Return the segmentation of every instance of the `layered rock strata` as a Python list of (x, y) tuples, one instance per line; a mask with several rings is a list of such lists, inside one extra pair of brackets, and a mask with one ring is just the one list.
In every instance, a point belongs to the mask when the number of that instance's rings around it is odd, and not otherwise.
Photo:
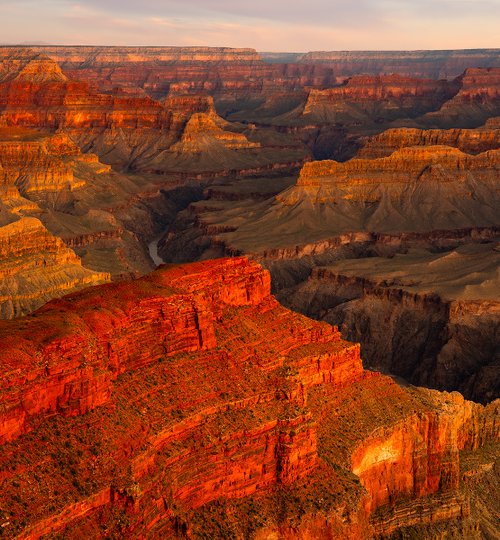
[[(9, 126), (65, 131), (86, 152), (96, 153), (101, 160), (119, 170), (133, 170), (165, 174), (170, 173), (205, 173), (239, 171), (247, 175), (276, 166), (289, 172), (301, 166), (309, 154), (302, 144), (295, 142), (293, 148), (286, 144), (273, 144), (263, 149), (258, 139), (248, 140), (241, 127), (230, 125), (216, 114), (212, 97), (205, 95), (170, 95), (160, 103), (144, 93), (121, 91), (100, 93), (87, 82), (80, 82), (64, 76), (55, 61), (43, 58), (45, 67), (40, 67), (40, 56), (32, 50), (4, 50), (3, 65), (4, 75), (0, 82), (0, 123)], [(208, 159), (192, 161), (193, 145), (198, 153), (202, 150), (210, 153)], [(187, 156), (177, 168), (179, 154)], [(46, 72), (46, 77), (39, 78), (38, 71)], [(181, 143), (164, 156), (175, 143)], [(195, 132), (199, 135), (196, 142), (192, 139)], [(183, 144), (188, 137), (191, 144)], [(220, 151), (224, 155), (218, 160)]]
[(396, 75), (381, 76), (356, 76), (347, 80), (345, 84), (324, 90), (312, 89), (309, 93), (307, 101), (301, 114), (309, 121), (350, 124), (389, 122), (398, 118), (408, 118), (415, 117), (430, 111), (439, 109), (443, 104), (455, 95), (458, 90), (458, 84), (426, 79), (418, 79)]
[(49, 300), (89, 286), (101, 284), (110, 280), (109, 273), (95, 272), (83, 267), (80, 258), (58, 238), (49, 233), (39, 220), (34, 218), (22, 218), (0, 228), (0, 318), (12, 318), (31, 312)]
[(337, 83), (355, 75), (386, 75), (397, 74), (407, 77), (449, 79), (459, 76), (465, 69), (477, 67), (500, 67), (499, 53), (498, 49), (443, 51), (350, 52), (310, 53), (303, 55), (281, 55), (259, 54), (251, 49), (237, 49), (209, 47), (67, 47), (35, 46), (30, 48), (57, 61), (67, 73), (79, 79), (88, 80), (105, 89), (116, 87), (142, 87), (153, 95), (159, 97), (173, 90), (183, 93), (187, 91), (203, 91), (219, 95), (239, 97), (283, 90), (295, 91), (308, 86), (323, 87)]
[(499, 304), (498, 299), (500, 254), (493, 243), (476, 245), (465, 245), (443, 253), (431, 253), (425, 250), (415, 250), (389, 258), (374, 257), (362, 259), (339, 261), (327, 267), (314, 268), (308, 280), (296, 287), (281, 292), (279, 297), (286, 305), (307, 315), (339, 325), (347, 338), (360, 341), (366, 365), (372, 368), (395, 374), (413, 383), (448, 390), (458, 390), (468, 398), (477, 401), (486, 402), (500, 397), (498, 372), (500, 359), (497, 345)]
[[(196, 240), (201, 258), (205, 251), (215, 247), (227, 254), (246, 253), (261, 259), (298, 259), (319, 254), (345, 246), (365, 246), (376, 243), (388, 250), (411, 244), (432, 245), (442, 247), (455, 245), (462, 240), (493, 238), (499, 225), (498, 176), (499, 150), (489, 150), (476, 155), (465, 154), (457, 148), (436, 145), (401, 148), (387, 157), (375, 159), (355, 159), (342, 163), (329, 160), (305, 164), (296, 183), (265, 201), (246, 200), (236, 205), (213, 200), (194, 203), (189, 211), (196, 218), (190, 222), (188, 212), (180, 217), (160, 245), (165, 260), (177, 260), (174, 254), (181, 253), (181, 246)], [(190, 231), (183, 226), (183, 218), (190, 223)]]
[(300, 57), (298, 61), (302, 63), (324, 65), (340, 74), (347, 76), (362, 74), (372, 75), (385, 74), (389, 75), (394, 73), (408, 77), (414, 77), (440, 79), (449, 79), (459, 76), (466, 69), (476, 67), (500, 67), (500, 54), (499, 49), (475, 49), (477, 50), (413, 51), (354, 51), (310, 52)]
[(491, 150), (497, 150), (500, 146), (500, 130), (491, 124), (477, 129), (452, 129), (446, 130), (438, 129), (424, 130), (413, 128), (396, 128), (387, 130), (378, 135), (364, 139), (361, 148), (356, 152), (356, 157), (361, 158), (374, 159), (388, 156), (398, 149), (415, 146), (429, 146), (434, 145), (455, 147), (468, 154), (476, 154)]
[[(336, 329), (284, 309), (270, 295), (269, 273), (242, 258), (163, 268), (135, 282), (107, 285), (65, 297), (18, 321), (0, 322), (0, 362), (2, 366), (0, 463), (5, 533), (18, 538), (39, 538), (56, 533), (68, 537), (90, 537), (110, 532), (128, 537), (194, 537), (263, 536), (293, 537), (370, 538), (381, 525), (373, 512), (384, 507), (389, 514), (409, 497), (421, 500), (440, 493), (440, 520), (463, 518), (455, 509), (461, 507), (459, 451), (474, 450), (499, 440), (498, 404), (483, 406), (464, 401), (459, 395), (400, 388), (388, 378), (363, 372), (358, 346), (342, 341)], [(391, 531), (407, 524), (401, 513), (395, 513)], [(431, 520), (425, 513), (416, 521), (423, 526)]]
[(428, 126), (470, 128), (481, 126), (491, 117), (500, 116), (500, 66), (486, 69), (474, 68), (467, 69), (459, 79), (460, 89), (456, 95), (442, 106), (439, 111), (429, 113), (421, 118), (420, 122)]

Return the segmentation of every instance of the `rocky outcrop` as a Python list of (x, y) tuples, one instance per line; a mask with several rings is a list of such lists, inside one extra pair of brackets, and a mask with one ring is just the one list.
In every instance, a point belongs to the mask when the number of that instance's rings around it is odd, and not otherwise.
[(413, 383), (445, 390), (460, 390), (468, 399), (484, 402), (500, 397), (497, 373), (499, 360), (497, 342), (499, 305), (497, 296), (499, 253), (494, 249), (495, 243), (479, 245), (467, 245), (439, 254), (417, 249), (391, 258), (375, 257), (337, 262), (326, 268), (314, 268), (307, 282), (280, 292), (280, 298), (287, 306), (311, 316), (339, 325), (347, 338), (361, 342), (366, 366), (400, 376)]
[[(36, 538), (51, 534), (95, 536), (104, 529), (129, 537), (226, 537), (230, 534), (258, 538), (277, 531), (289, 538), (327, 534), (332, 538), (370, 538), (374, 531), (376, 510), (384, 508), (391, 516), (391, 504), (438, 493), (459, 506), (459, 451), (494, 443), (499, 439), (498, 403), (485, 408), (452, 395), (400, 388), (387, 377), (363, 372), (358, 346), (342, 341), (336, 329), (284, 309), (270, 294), (270, 274), (244, 258), (161, 268), (141, 280), (90, 289), (49, 303), (30, 317), (0, 323), (0, 363), (2, 367), (0, 463), (3, 505), (10, 512), (2, 526), (11, 537)], [(459, 517), (443, 504), (435, 504), (442, 520)], [(396, 512), (391, 528), (406, 526), (405, 517)], [(417, 523), (427, 523), (425, 514)]]
[(86, 164), (94, 164), (99, 166), (99, 172), (107, 172), (110, 168), (98, 163), (97, 155), (81, 155), (80, 149), (65, 135), (60, 134), (49, 137), (33, 136), (33, 140), (15, 140), (16, 130), (12, 130), (10, 140), (6, 141), (0, 140), (0, 184), (4, 190), (15, 187), (22, 196), (35, 202), (43, 202), (56, 204), (58, 199), (85, 185), (84, 180), (75, 177), (74, 171), (76, 162), (80, 161)]
[(37, 53), (29, 49), (15, 48), (3, 48), (0, 53), (0, 83), (15, 80), (36, 83), (59, 82), (67, 82), (67, 77), (63, 74), (59, 65), (47, 56), (43, 54)]
[(304, 215), (312, 208), (322, 207), (322, 229), (328, 228), (332, 231), (365, 230), (382, 232), (399, 231), (421, 231), (493, 225), (497, 224), (496, 211), (491, 212), (497, 203), (495, 186), (499, 154), (498, 150), (493, 150), (474, 156), (465, 154), (458, 149), (443, 146), (401, 148), (385, 158), (371, 160), (365, 159), (353, 159), (344, 163), (331, 161), (313, 162), (305, 165), (296, 185), (278, 196), (276, 201), (286, 207), (302, 206)]
[(179, 218), (159, 246), (165, 260), (176, 260), (175, 253), (183, 253), (181, 246), (198, 244), (200, 257), (211, 248), (217, 248), (227, 254), (247, 253), (260, 259), (298, 259), (350, 246), (356, 251), (356, 244), (367, 254), (366, 246), (375, 243), (390, 251), (391, 245), (396, 249), (413, 244), (443, 247), (457, 245), (461, 238), (492, 238), (498, 225), (498, 198), (497, 185), (498, 150), (490, 150), (477, 155), (469, 155), (449, 146), (416, 146), (397, 150), (387, 157), (376, 159), (355, 159), (342, 163), (329, 160), (305, 164), (296, 183), (275, 196), (256, 203), (249, 199), (239, 203), (240, 209), (214, 201), (200, 201)]
[[(106, 274), (112, 274), (114, 278), (149, 272), (152, 267), (145, 249), (141, 245), (141, 236), (154, 235), (155, 217), (162, 209), (157, 209), (163, 199), (159, 185), (147, 180), (141, 181), (112, 171), (110, 166), (100, 162), (95, 154), (81, 152), (78, 146), (64, 132), (50, 135), (45, 132), (12, 127), (0, 129), (0, 225), (6, 225), (23, 217), (36, 217), (54, 235), (77, 252), (85, 267)], [(170, 206), (166, 206), (165, 213), (176, 213)], [(31, 256), (37, 257), (35, 246)], [(44, 302), (51, 297), (45, 295)]]
[(357, 158), (374, 159), (388, 156), (397, 150), (405, 147), (438, 145), (455, 147), (468, 154), (476, 154), (500, 148), (500, 130), (491, 123), (489, 125), (478, 129), (422, 130), (414, 128), (396, 128), (387, 130), (378, 135), (365, 138), (356, 154)]
[(198, 153), (209, 150), (212, 145), (216, 145), (226, 149), (241, 149), (256, 148), (260, 147), (260, 143), (255, 143), (249, 142), (246, 136), (240, 133), (225, 131), (217, 125), (216, 120), (212, 116), (202, 113), (198, 113), (192, 115), (184, 128), (180, 141), (170, 147), (170, 151), (182, 153)]
[[(157, 173), (203, 173), (217, 171), (264, 171), (275, 162), (288, 171), (294, 170), (308, 158), (308, 151), (297, 141), (292, 147), (286, 144), (262, 144), (258, 140), (249, 140), (240, 127), (230, 125), (217, 115), (212, 98), (206, 95), (170, 95), (160, 103), (144, 93), (116, 91), (101, 94), (87, 82), (78, 82), (61, 74), (63, 78), (53, 77), (39, 80), (36, 67), (29, 71), (19, 63), (18, 56), (22, 55), (28, 66), (38, 60), (37, 52), (8, 50), (4, 50), (3, 64), (6, 75), (0, 83), (0, 125), (64, 131), (86, 152), (94, 152), (103, 161), (118, 170), (133, 170)], [(192, 162), (192, 152), (200, 153), (201, 149), (210, 155), (200, 162)], [(218, 153), (227, 149), (244, 152), (244, 156), (224, 155), (218, 159)], [(53, 60), (46, 60), (50, 65), (46, 72), (61, 70)], [(178, 153), (188, 156), (179, 162)], [(22, 79), (17, 75), (24, 69)]]
[(456, 95), (442, 106), (439, 111), (427, 114), (418, 121), (429, 126), (471, 128), (481, 126), (491, 117), (500, 116), (500, 92), (499, 88), (500, 78), (500, 66), (486, 69), (475, 68), (467, 69), (463, 75), (457, 79), (461, 87)]
[(444, 81), (437, 81), (429, 79), (418, 79), (396, 75), (378, 76), (356, 76), (349, 79), (342, 85), (323, 90), (315, 89), (311, 90), (302, 112), (305, 121), (364, 125), (372, 123), (380, 124), (389, 122), (398, 118), (409, 118), (418, 116), (426, 112), (438, 109), (458, 91), (458, 85)]
[(17, 221), (0, 227), (0, 318), (12, 318), (31, 312), (49, 300), (92, 285), (102, 284), (110, 280), (109, 274), (92, 271), (82, 267), (80, 258), (58, 238), (50, 234), (37, 218), (22, 218)]

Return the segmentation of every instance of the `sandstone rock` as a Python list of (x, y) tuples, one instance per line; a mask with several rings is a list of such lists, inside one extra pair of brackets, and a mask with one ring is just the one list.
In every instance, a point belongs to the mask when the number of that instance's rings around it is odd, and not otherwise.
[(345, 84), (324, 90), (311, 89), (302, 113), (305, 121), (357, 124), (383, 123), (400, 118), (409, 118), (418, 116), (429, 111), (438, 109), (457, 92), (458, 88), (457, 84), (427, 79), (418, 79), (396, 75), (371, 77), (365, 76), (356, 76), (347, 80)]
[(439, 111), (427, 114), (419, 120), (423, 124), (431, 126), (464, 128), (471, 127), (477, 127), (483, 124), (491, 117), (500, 116), (500, 92), (499, 88), (500, 76), (500, 67), (493, 67), (487, 69), (475, 68), (467, 69), (459, 79), (460, 89), (452, 99), (443, 104)]
[(0, 318), (13, 318), (30, 312), (42, 305), (49, 299), (62, 296), (70, 292), (109, 281), (110, 274), (94, 272), (82, 266), (80, 260), (72, 250), (66, 247), (60, 239), (50, 234), (37, 218), (23, 218), (0, 228)]
[(494, 127), (492, 121), (483, 128), (474, 129), (424, 130), (413, 128), (396, 128), (387, 130), (378, 135), (366, 138), (362, 143), (361, 149), (357, 152), (356, 157), (372, 159), (389, 156), (396, 150), (406, 147), (435, 145), (456, 147), (465, 153), (476, 154), (500, 148), (500, 130)]
[[(0, 323), (0, 362), (2, 366), (0, 463), (4, 506), (11, 512), (7, 526), (9, 535), (35, 538), (50, 534), (95, 536), (101, 527), (131, 538), (144, 536), (183, 537), (243, 535), (260, 538), (280, 530), (288, 538), (320, 534), (335, 538), (369, 538), (384, 525), (375, 513), (383, 509), (388, 516), (385, 527), (392, 531), (409, 524), (460, 518), (459, 510), (467, 505), (459, 488), (459, 451), (495, 444), (499, 437), (498, 402), (486, 407), (465, 401), (460, 396), (400, 387), (384, 376), (362, 372), (358, 346), (342, 341), (336, 329), (284, 309), (270, 295), (269, 274), (254, 263), (240, 258), (161, 268), (141, 280), (90, 289), (47, 304), (35, 314), (19, 320)], [(405, 516), (400, 505), (410, 497), (425, 500), (437, 493), (432, 512)]]
[[(449, 146), (415, 146), (394, 151), (390, 156), (377, 159), (355, 159), (342, 163), (329, 160), (306, 163), (296, 183), (272, 198), (257, 204), (250, 200), (241, 203), (239, 210), (232, 205), (202, 202), (194, 204), (191, 211), (196, 213), (194, 227), (205, 250), (216, 246), (227, 254), (247, 253), (259, 258), (290, 259), (320, 254), (343, 246), (368, 244), (376, 242), (398, 245), (412, 243), (433, 245), (454, 245), (453, 237), (493, 237), (498, 223), (497, 165), (498, 150), (490, 150), (477, 155), (469, 155)], [(178, 229), (172, 229), (172, 235), (163, 242), (166, 261), (171, 251), (167, 244), (182, 246), (184, 228), (181, 221)], [(191, 228), (187, 233), (191, 241), (194, 233)]]

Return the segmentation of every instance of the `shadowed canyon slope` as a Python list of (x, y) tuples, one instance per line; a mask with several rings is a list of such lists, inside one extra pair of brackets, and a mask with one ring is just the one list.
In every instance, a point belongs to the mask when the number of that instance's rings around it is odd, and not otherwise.
[[(472, 482), (492, 471), (499, 441), (498, 402), (485, 407), (464, 400), (461, 396), (398, 386), (386, 376), (362, 371), (358, 346), (342, 340), (336, 329), (284, 309), (270, 294), (270, 274), (244, 259), (230, 259), (160, 269), (139, 281), (102, 286), (53, 301), (30, 317), (0, 323), (2, 380), (0, 427), (0, 465), (4, 505), (11, 509), (4, 528), (11, 537), (36, 538), (58, 534), (68, 538), (93, 537), (110, 532), (128, 537), (294, 537), (367, 538), (411, 526), (423, 527), (429, 534), (447, 520), (454, 520), (450, 530), (477, 532), (481, 498)], [(407, 497), (417, 498), (418, 512), (408, 509)]]
[[(74, 81), (67, 77), (53, 60), (28, 49), (2, 49), (0, 88), (0, 126), (1, 224), (8, 224), (22, 217), (37, 217), (50, 232), (63, 240), (82, 260), (88, 269), (112, 274), (114, 278), (145, 273), (154, 267), (146, 249), (148, 242), (172, 220), (176, 210), (197, 197), (197, 186), (183, 188), (190, 181), (196, 184), (215, 175), (251, 176), (260, 172), (276, 171), (280, 174), (294, 172), (310, 156), (302, 143), (270, 137), (261, 138), (243, 127), (230, 124), (217, 115), (212, 98), (206, 95), (170, 96), (160, 103), (140, 92), (101, 94), (86, 83)], [(53, 296), (57, 296), (57, 287), (52, 283)]]
[(396, 374), (415, 384), (450, 390), (458, 389), (471, 400), (487, 402), (500, 396), (500, 352), (498, 346), (499, 319), (500, 253), (493, 243), (477, 245), (466, 245), (444, 253), (431, 253), (422, 249), (388, 258), (380, 257), (339, 261), (327, 267), (315, 268), (307, 281), (282, 293), (279, 299), (290, 307), (312, 316), (340, 326), (349, 339), (361, 342), (363, 357), (366, 365), (382, 371)]

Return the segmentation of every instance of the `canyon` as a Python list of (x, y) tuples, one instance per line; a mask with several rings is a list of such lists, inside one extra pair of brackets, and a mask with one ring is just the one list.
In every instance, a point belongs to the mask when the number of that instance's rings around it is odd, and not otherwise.
[[(481, 455), (482, 450), (497, 448), (500, 435), (499, 402), (484, 406), (466, 401), (459, 395), (398, 386), (391, 378), (362, 369), (358, 346), (342, 340), (338, 331), (330, 325), (313, 321), (282, 307), (270, 294), (270, 274), (244, 257), (162, 268), (139, 280), (95, 287), (51, 302), (30, 316), (0, 323), (2, 374), (0, 452), (4, 520), (2, 526), (10, 537), (38, 538), (59, 533), (68, 538), (99, 536), (107, 531), (133, 538), (145, 537), (312, 536), (370, 538), (379, 530), (393, 531), (408, 525), (433, 528), (443, 520), (461, 517), (464, 527), (476, 528), (476, 510), (460, 473), (461, 455)], [(409, 496), (421, 503), (420, 515), (399, 514)], [(482, 473), (468, 468), (468, 479)]]
[(25, 46), (0, 48), (0, 320), (0, 472), (0, 534), (10, 538), (208, 538), (297, 539), (497, 538), (500, 469), (499, 228), (500, 57), (498, 49), (448, 51), (265, 53), (221, 47), (112, 47)]

